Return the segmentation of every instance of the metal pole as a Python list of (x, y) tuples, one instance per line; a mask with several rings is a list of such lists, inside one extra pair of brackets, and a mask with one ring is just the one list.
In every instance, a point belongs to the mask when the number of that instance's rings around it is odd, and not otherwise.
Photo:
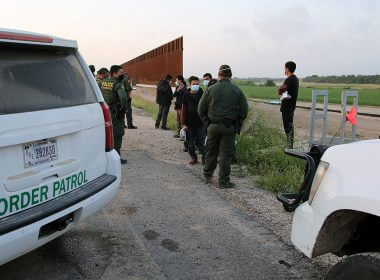
[[(345, 135), (346, 123), (347, 103), (347, 98), (349, 97), (353, 97), (353, 105), (356, 109), (358, 112), (358, 98), (359, 94), (358, 91), (343, 91), (342, 94), (341, 115), (341, 125), (342, 129), (341, 134), (341, 144), (344, 144), (346, 139)], [(351, 141), (353, 142), (356, 141), (356, 126), (352, 125)]]
[[(328, 130), (327, 129), (328, 107), (328, 90), (313, 90), (312, 93), (312, 97), (311, 118), (310, 129), (309, 146), (310, 146), (314, 145), (319, 143), (318, 142), (315, 138), (315, 130), (316, 124), (315, 124), (317, 119), (321, 119), (323, 120), (322, 127), (322, 136), (320, 140), (320, 144), (323, 144), (325, 142)], [(317, 100), (318, 96), (323, 96), (324, 99), (323, 104), (323, 109), (321, 112), (317, 111)]]

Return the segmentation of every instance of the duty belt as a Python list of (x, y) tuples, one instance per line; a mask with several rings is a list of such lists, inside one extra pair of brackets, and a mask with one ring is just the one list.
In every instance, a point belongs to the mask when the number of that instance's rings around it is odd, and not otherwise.
[(210, 124), (224, 124), (227, 128), (233, 125), (235, 125), (236, 121), (236, 120), (225, 118), (223, 120), (217, 121), (210, 120)]

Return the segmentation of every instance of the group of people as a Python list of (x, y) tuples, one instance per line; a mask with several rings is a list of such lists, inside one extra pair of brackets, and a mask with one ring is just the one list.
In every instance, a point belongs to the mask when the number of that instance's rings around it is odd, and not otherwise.
[(195, 76), (190, 76), (188, 80), (189, 86), (181, 75), (177, 76), (175, 84), (176, 88), (174, 94), (171, 88), (172, 76), (168, 75), (157, 86), (157, 92), (156, 101), (159, 106), (159, 111), (157, 115), (155, 127), (167, 130), (167, 119), (172, 101), (175, 98), (174, 108), (177, 112), (178, 131), (175, 137), (179, 137), (179, 134), (182, 129), (186, 131), (185, 151), (188, 151), (191, 158), (190, 165), (198, 164), (197, 147), (202, 159), (204, 179), (206, 183), (211, 183), (216, 168), (219, 163), (219, 188), (230, 188), (234, 186), (230, 180), (231, 163), (235, 153), (235, 138), (247, 116), (248, 110), (248, 105), (247, 100), (240, 88), (231, 82), (232, 71), (229, 65), (223, 65), (219, 68), (218, 75), (218, 80), (213, 79), (210, 73), (203, 74), (203, 83), (206, 88), (205, 93), (200, 85), (200, 79)]
[[(132, 89), (131, 82), (128, 76), (120, 65), (112, 65), (109, 72), (107, 68), (102, 68), (97, 71), (96, 80), (110, 111), (111, 115), (113, 128), (114, 148), (119, 154), (121, 158), (121, 164), (126, 164), (127, 160), (122, 158), (120, 150), (121, 150), (123, 136), (126, 128), (131, 129), (138, 129), (133, 123), (132, 112), (132, 107), (131, 103), (132, 99), (131, 95)], [(88, 66), (95, 77), (95, 67), (92, 65)], [(125, 125), (125, 117), (127, 120), (127, 125)]]
[[(186, 140), (184, 144), (184, 151), (189, 153), (191, 158), (190, 165), (198, 164), (197, 148), (201, 157), (201, 161), (204, 166), (203, 171), (205, 183), (211, 183), (216, 168), (219, 163), (219, 188), (230, 188), (234, 186), (230, 179), (231, 163), (235, 155), (235, 136), (240, 133), (241, 126), (248, 113), (248, 105), (246, 97), (238, 86), (232, 83), (232, 71), (230, 66), (222, 65), (218, 71), (218, 79), (213, 79), (210, 73), (203, 74), (204, 91), (200, 85), (200, 79), (194, 75), (190, 77), (187, 84), (182, 74), (177, 76), (175, 82), (175, 92), (172, 91), (172, 76), (168, 75), (157, 84), (156, 102), (159, 108), (155, 124), (156, 129), (167, 130), (167, 119), (173, 99), (175, 99), (174, 108), (177, 113), (177, 133), (173, 136), (179, 139), (181, 130), (186, 132)], [(124, 72), (122, 67), (114, 64), (109, 70), (102, 68), (97, 71), (96, 80), (110, 110), (113, 125), (114, 147), (120, 156), (120, 151), (125, 128), (136, 129), (137, 127), (133, 125), (131, 99), (132, 88), (130, 79)], [(298, 95), (299, 81), (295, 74), (296, 66), (294, 62), (290, 61), (285, 64), (285, 73), (287, 77), (283, 85), (279, 87), (278, 93), (281, 97), (281, 109), (284, 129), (286, 134), (289, 148), (293, 148), (294, 136), (293, 118)], [(91, 64), (90, 68), (94, 75), (96, 70)], [(121, 163), (125, 164), (128, 160), (121, 158)], [(125, 123), (125, 116), (127, 120), (127, 127)]]
[[(203, 74), (203, 84), (206, 88), (205, 93), (200, 86), (200, 81), (198, 77), (192, 75), (188, 80), (188, 86), (182, 74), (176, 77), (174, 94), (172, 91), (171, 84), (173, 77), (168, 74), (157, 86), (156, 102), (159, 106), (155, 127), (166, 130), (168, 113), (173, 99), (175, 99), (174, 108), (177, 113), (177, 121), (178, 129), (174, 137), (179, 138), (181, 129), (186, 131), (186, 140), (184, 144), (184, 151), (189, 153), (191, 158), (190, 165), (198, 164), (197, 147), (202, 160), (204, 179), (206, 183), (210, 183), (217, 165), (219, 164), (219, 188), (229, 188), (234, 187), (229, 178), (231, 167), (231, 163), (235, 155), (235, 136), (239, 134), (243, 122), (247, 116), (248, 108), (247, 100), (240, 88), (231, 82), (232, 71), (229, 65), (222, 65), (218, 72), (218, 80), (212, 78), (211, 73)], [(294, 73), (296, 69), (296, 64), (289, 60), (285, 65), (285, 73), (287, 77), (284, 82), (279, 88), (278, 93), (281, 97), (281, 110), (284, 129), (287, 139), (287, 148), (293, 148), (294, 142), (294, 129), (293, 120), (298, 96), (299, 82), (297, 77)]]

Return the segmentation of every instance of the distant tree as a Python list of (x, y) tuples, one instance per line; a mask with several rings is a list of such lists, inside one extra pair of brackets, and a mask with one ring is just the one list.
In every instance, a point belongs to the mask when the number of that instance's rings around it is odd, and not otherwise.
[(249, 79), (235, 78), (233, 79), (234, 83), (235, 83), (241, 86), (254, 86), (256, 85), (253, 79)]
[(323, 76), (314, 75), (306, 77), (302, 80), (305, 82), (322, 83), (333, 83), (352, 84), (380, 84), (380, 75), (344, 75), (338, 76), (334, 75), (330, 76)]
[(269, 79), (265, 82), (265, 86), (268, 87), (272, 87), (276, 86), (275, 82), (273, 80)]

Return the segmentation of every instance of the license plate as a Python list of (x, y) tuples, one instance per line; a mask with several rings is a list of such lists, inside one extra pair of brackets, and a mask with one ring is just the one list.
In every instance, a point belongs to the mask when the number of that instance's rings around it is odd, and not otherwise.
[(26, 168), (53, 161), (58, 159), (58, 155), (57, 142), (56, 137), (51, 139), (46, 139), (33, 142), (29, 143), (23, 145), (24, 159), (24, 164), (25, 168)]

